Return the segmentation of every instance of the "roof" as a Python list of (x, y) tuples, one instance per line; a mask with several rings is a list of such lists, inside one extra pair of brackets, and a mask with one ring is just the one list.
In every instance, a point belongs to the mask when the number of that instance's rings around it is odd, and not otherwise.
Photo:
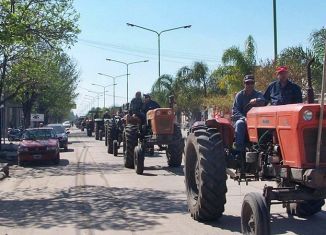
[(39, 128), (30, 128), (26, 129), (27, 131), (32, 130), (37, 130), (41, 129), (44, 130), (42, 129), (47, 130), (53, 130), (53, 128), (47, 127), (41, 127)]
[(63, 125), (59, 123), (55, 124), (50, 124), (46, 125), (49, 127), (56, 126), (62, 126), (63, 128)]

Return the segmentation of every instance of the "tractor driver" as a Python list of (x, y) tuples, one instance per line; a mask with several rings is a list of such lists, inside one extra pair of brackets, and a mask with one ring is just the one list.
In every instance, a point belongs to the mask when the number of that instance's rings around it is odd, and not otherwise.
[(244, 89), (236, 94), (232, 110), (232, 119), (234, 123), (235, 131), (235, 149), (240, 155), (245, 152), (245, 148), (246, 126), (246, 114), (252, 107), (257, 106), (261, 106), (265, 105), (265, 101), (264, 97), (262, 93), (255, 90), (255, 79), (253, 75), (246, 75), (244, 78)]
[(289, 73), (287, 67), (283, 66), (279, 66), (281, 67), (277, 67), (276, 72), (277, 78), (278, 80), (273, 82), (270, 84), (265, 92), (264, 97), (267, 103), (269, 103), (272, 105), (281, 105), (290, 104), (301, 103), (303, 102), (301, 88), (297, 85), (289, 80)]
[(160, 108), (160, 106), (156, 101), (152, 100), (150, 95), (148, 94), (144, 94), (143, 97), (144, 95), (144, 100), (143, 111), (146, 116), (146, 113), (150, 110), (157, 109), (155, 108)]
[(145, 116), (142, 109), (143, 105), (143, 102), (141, 96), (141, 92), (139, 91), (137, 92), (136, 92), (135, 96), (136, 97), (131, 100), (129, 110), (130, 114), (135, 115), (141, 119), (143, 123), (145, 120)]

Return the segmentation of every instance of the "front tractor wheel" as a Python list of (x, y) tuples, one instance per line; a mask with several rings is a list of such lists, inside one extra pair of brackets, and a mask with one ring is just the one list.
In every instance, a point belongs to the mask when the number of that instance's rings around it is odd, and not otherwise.
[(182, 156), (184, 148), (184, 142), (183, 140), (180, 126), (175, 124), (174, 126), (174, 130), (172, 144), (168, 145), (167, 148), (166, 153), (168, 166), (173, 167), (178, 167), (181, 165), (182, 161)]
[(128, 124), (125, 129), (125, 138), (126, 150), (124, 154), (124, 166), (127, 168), (134, 168), (134, 150), (138, 143), (138, 129), (137, 125), (130, 125)]
[(216, 129), (209, 128), (209, 129), (204, 128), (195, 131), (188, 136), (185, 151), (184, 167), (185, 171), (185, 179), (188, 207), (192, 217), (196, 220), (203, 221), (213, 220), (221, 217), (224, 211), (224, 206), (226, 202), (226, 194), (227, 190), (226, 183), (227, 178), (226, 173), (226, 162), (223, 144), (221, 136)]
[(268, 207), (265, 198), (260, 193), (252, 192), (245, 195), (242, 206), (241, 217), (241, 223), (242, 233), (246, 235), (270, 235), (270, 215)]

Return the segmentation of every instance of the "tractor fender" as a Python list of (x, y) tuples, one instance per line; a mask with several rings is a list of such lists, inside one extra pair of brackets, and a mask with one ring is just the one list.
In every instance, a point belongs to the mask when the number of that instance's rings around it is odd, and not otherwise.
[(221, 134), (223, 141), (225, 147), (232, 147), (234, 140), (234, 128), (231, 121), (225, 118), (213, 118), (211, 119), (207, 119), (205, 122), (205, 126), (207, 126), (209, 128), (214, 128), (218, 129), (220, 134)]

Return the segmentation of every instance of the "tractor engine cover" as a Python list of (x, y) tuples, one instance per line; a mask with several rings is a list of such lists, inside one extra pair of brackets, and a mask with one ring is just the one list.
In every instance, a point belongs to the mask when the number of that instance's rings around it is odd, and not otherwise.
[(174, 122), (175, 116), (172, 108), (158, 108), (157, 109), (151, 110), (147, 112), (147, 121), (151, 128), (153, 135), (162, 135), (160, 134), (167, 135), (172, 135), (174, 131)]
[[(315, 168), (316, 154), (316, 147), (319, 117), (320, 111), (320, 105), (316, 104), (290, 104), (288, 105), (255, 107), (250, 110), (247, 115), (247, 128), (250, 142), (258, 143), (260, 137), (261, 130), (275, 130), (276, 132), (282, 158), (283, 165), (293, 168), (304, 169), (311, 169)], [(323, 130), (322, 137), (321, 150), (320, 167), (326, 168), (326, 132)], [(326, 122), (324, 119), (323, 124), (323, 129), (326, 129)], [(322, 112), (326, 113), (326, 107)]]

